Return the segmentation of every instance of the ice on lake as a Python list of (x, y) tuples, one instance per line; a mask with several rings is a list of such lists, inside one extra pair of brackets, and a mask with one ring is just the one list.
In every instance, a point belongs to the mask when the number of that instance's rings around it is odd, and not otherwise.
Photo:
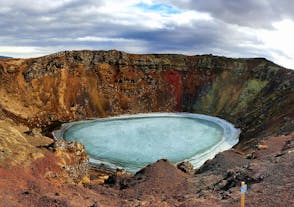
[(234, 128), (233, 125), (219, 118), (202, 115), (183, 113), (153, 113), (149, 114), (144, 114), (115, 117), (72, 123), (67, 128), (63, 134), (63, 139), (71, 141), (78, 141), (85, 145), (87, 151), (93, 163), (105, 163), (115, 167), (127, 169), (127, 171), (134, 172), (148, 164), (162, 158), (168, 159), (175, 163), (186, 160), (189, 160), (195, 167), (199, 167), (206, 160), (212, 157), (219, 152), (230, 148), (238, 142), (239, 130)]

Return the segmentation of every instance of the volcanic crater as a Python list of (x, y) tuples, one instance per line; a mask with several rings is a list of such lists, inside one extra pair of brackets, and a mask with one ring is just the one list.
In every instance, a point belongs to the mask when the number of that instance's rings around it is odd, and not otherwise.
[[(294, 193), (294, 173), (293, 169), (294, 135), (294, 71), (279, 66), (263, 58), (237, 59), (208, 55), (189, 56), (173, 54), (130, 54), (112, 49), (111, 51), (66, 51), (38, 58), (24, 59), (0, 59), (0, 199), (0, 206), (191, 206), (236, 206), (239, 202), (239, 185), (242, 180), (249, 185), (247, 200), (251, 206), (292, 206)], [(240, 141), (233, 149), (220, 153), (195, 171), (188, 163), (182, 163), (176, 166), (167, 160), (160, 160), (131, 175), (121, 169), (113, 173), (92, 167), (88, 165), (88, 155), (81, 143), (53, 140), (51, 132), (67, 122), (96, 118), (151, 112), (184, 112), (202, 114), (219, 117), (229, 121), (241, 130)]]

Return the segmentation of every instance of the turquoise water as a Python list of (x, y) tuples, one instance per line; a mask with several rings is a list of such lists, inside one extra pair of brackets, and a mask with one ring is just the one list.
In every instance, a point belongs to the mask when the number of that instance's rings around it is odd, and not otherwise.
[(155, 114), (155, 115), (119, 117), (106, 119), (100, 119), (89, 121), (75, 123), (66, 128), (63, 134), (63, 139), (71, 141), (78, 141), (84, 144), (92, 162), (109, 164), (110, 166), (123, 168), (131, 172), (135, 172), (148, 164), (162, 158), (166, 158), (175, 163), (185, 160), (193, 160), (198, 154), (202, 156), (219, 144), (224, 142), (225, 138), (224, 135), (228, 134), (221, 125), (213, 121), (193, 116)]

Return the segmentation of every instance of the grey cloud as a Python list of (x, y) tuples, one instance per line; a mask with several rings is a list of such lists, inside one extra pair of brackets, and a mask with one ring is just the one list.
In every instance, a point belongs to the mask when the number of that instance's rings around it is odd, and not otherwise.
[(273, 21), (278, 21), (284, 18), (294, 19), (294, 5), (293, 0), (240, 0), (242, 1), (234, 0), (195, 0), (183, 1), (167, 0), (163, 0), (163, 2), (167, 2), (173, 4), (178, 7), (186, 9), (190, 9), (210, 13), (214, 17), (222, 20), (228, 23), (236, 24), (244, 26), (257, 27), (265, 27), (270, 28)]
[[(100, 17), (95, 12), (91, 12), (91, 8), (94, 6), (91, 1), (79, 1), (83, 3), (78, 3), (78, 1), (74, 1), (69, 4), (63, 5), (53, 10), (44, 11), (43, 13), (36, 13), (35, 10), (23, 9), (23, 6), (13, 8), (13, 12), (1, 14), (0, 29), (0, 44), (3, 45), (19, 44), (23, 46), (30, 45), (34, 46), (48, 44), (46, 45), (57, 44), (67, 44), (59, 41), (54, 41), (54, 39), (72, 39), (85, 36), (105, 36), (114, 35), (117, 28), (118, 32), (127, 28), (121, 25), (110, 24), (99, 21)], [(94, 5), (98, 8), (98, 4)]]
[[(6, 12), (0, 9), (1, 20), (0, 23), (0, 46), (25, 46), (43, 48), (45, 52), (49, 51), (56, 52), (59, 50), (82, 49), (114, 49), (123, 50), (127, 52), (146, 53), (170, 53), (174, 52), (189, 54), (214, 53), (212, 54), (240, 57), (245, 57), (264, 56), (270, 59), (273, 58), (263, 49), (258, 49), (249, 46), (263, 44), (253, 36), (249, 36), (237, 31), (226, 22), (233, 18), (238, 12), (240, 16), (246, 15), (242, 10), (244, 3), (239, 5), (231, 4), (223, 9), (223, 13), (218, 11), (222, 7), (226, 7), (220, 3), (228, 4), (234, 0), (217, 0), (214, 6), (209, 7), (207, 2), (212, 2), (211, 0), (203, 1), (191, 1), (185, 4), (181, 1), (181, 5), (176, 6), (194, 8), (198, 10), (209, 11), (215, 16), (220, 16), (212, 21), (200, 20), (191, 22), (191, 25), (182, 25), (170, 23), (163, 28), (157, 29), (153, 28), (152, 30), (143, 26), (131, 24), (127, 25), (123, 25), (119, 23), (109, 14), (108, 16), (99, 12), (99, 6), (104, 5), (102, 0), (98, 5), (91, 0), (80, 1), (75, 0), (41, 12), (37, 12), (29, 7), (24, 9), (22, 5), (13, 7), (13, 12)], [(85, 38), (83, 37), (93, 37), (106, 38), (102, 41), (97, 41)], [(254, 1), (246, 1), (249, 2), (246, 8), (252, 7)], [(239, 44), (244, 42), (249, 43), (248, 46)], [(238, 22), (242, 20), (235, 19)], [(115, 39), (118, 41), (111, 41)]]
[[(193, 23), (193, 26), (186, 26), (172, 25), (168, 28), (163, 29), (151, 30), (143, 27), (119, 25), (106, 20), (112, 17), (103, 17), (95, 12), (89, 10), (91, 4), (84, 3), (80, 5), (76, 3), (64, 5), (61, 8), (39, 14), (29, 12), (20, 10), (17, 16), (10, 14), (0, 24), (1, 28), (7, 28), (0, 31), (2, 43), (2, 45), (14, 43), (24, 46), (46, 47), (47, 46), (59, 48), (74, 48), (107, 49), (122, 49), (132, 47), (140, 47), (135, 45), (139, 43), (145, 42), (142, 52), (156, 52), (177, 51), (201, 53), (211, 53), (216, 51), (215, 48), (221, 48), (217, 51), (227, 52), (232, 50), (238, 42), (232, 40), (233, 35), (236, 39), (239, 34), (233, 31), (227, 25), (220, 21), (198, 21)], [(135, 40), (127, 43), (113, 42), (76, 41), (76, 38), (90, 36), (120, 38)], [(15, 25), (10, 28), (9, 25)], [(230, 34), (228, 39), (227, 34)]]
[[(239, 45), (244, 41), (254, 44), (262, 44), (254, 37), (249, 37), (233, 30), (224, 23), (220, 21), (210, 22), (200, 22), (194, 23), (194, 25), (189, 27), (185, 26), (178, 26), (171, 30), (167, 29), (163, 30), (149, 31), (130, 31), (122, 34), (123, 37), (130, 37), (134, 39), (147, 40), (149, 45), (148, 52), (181, 52), (187, 54), (211, 53), (219, 55), (224, 55), (238, 57), (242, 56), (245, 57), (255, 57), (257, 56), (262, 57), (266, 56), (264, 51), (261, 49), (251, 48), (248, 46)], [(271, 58), (269, 55), (267, 58)]]

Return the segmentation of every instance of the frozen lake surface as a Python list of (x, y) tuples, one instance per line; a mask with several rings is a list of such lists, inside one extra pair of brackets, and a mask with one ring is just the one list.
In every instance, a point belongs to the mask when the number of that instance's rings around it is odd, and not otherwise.
[(90, 162), (98, 164), (102, 163), (112, 168), (123, 168), (131, 172), (135, 172), (150, 163), (162, 158), (166, 158), (175, 163), (187, 160), (191, 162), (196, 167), (201, 166), (207, 159), (211, 158), (219, 152), (230, 148), (238, 142), (239, 130), (229, 123), (224, 120), (214, 117), (199, 114), (179, 113), (152, 113), (150, 114), (139, 114), (135, 115), (114, 117), (76, 122), (65, 124), (61, 134), (62, 138), (69, 141), (78, 141), (85, 145), (87, 151), (90, 157)]

